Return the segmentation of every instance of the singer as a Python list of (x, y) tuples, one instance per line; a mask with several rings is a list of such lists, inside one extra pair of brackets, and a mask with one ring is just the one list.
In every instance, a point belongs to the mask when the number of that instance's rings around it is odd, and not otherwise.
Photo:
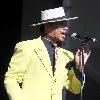
[[(20, 42), (16, 44), (14, 51), (14, 53), (9, 64), (7, 72), (5, 74), (5, 78), (4, 82), (6, 90), (10, 99), (11, 100), (62, 100), (62, 91), (63, 87), (75, 94), (79, 94), (80, 92), (80, 84), (81, 84), (78, 72), (80, 71), (80, 59), (81, 55), (80, 50), (78, 50), (75, 55), (71, 52), (62, 48), (61, 45), (65, 38), (65, 36), (68, 30), (67, 23), (67, 21), (73, 20), (77, 18), (78, 17), (70, 18), (66, 18), (65, 13), (63, 7), (58, 7), (60, 8), (57, 8), (41, 11), (41, 22), (36, 24), (32, 24), (31, 27), (35, 27), (40, 26), (40, 30), (42, 34), (39, 38), (31, 40), (23, 41)], [(90, 52), (84, 52), (84, 63), (85, 65), (90, 55)], [(75, 63), (67, 64), (72, 61), (73, 62)], [(71, 66), (70, 67), (70, 68), (67, 67)]]

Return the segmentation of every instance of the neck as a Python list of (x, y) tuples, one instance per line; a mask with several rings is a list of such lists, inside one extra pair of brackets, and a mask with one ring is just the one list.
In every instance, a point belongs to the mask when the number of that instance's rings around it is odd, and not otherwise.
[(48, 34), (43, 37), (46, 38), (58, 45), (60, 48), (61, 46), (61, 42), (57, 39), (52, 36), (53, 35)]

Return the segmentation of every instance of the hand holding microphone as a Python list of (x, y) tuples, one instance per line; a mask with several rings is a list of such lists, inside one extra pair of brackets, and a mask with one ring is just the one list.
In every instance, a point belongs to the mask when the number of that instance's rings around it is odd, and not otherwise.
[[(96, 38), (88, 37), (90, 36), (80, 35), (76, 33), (71, 33), (73, 34), (68, 35), (75, 39), (77, 39), (84, 44), (82, 44), (83, 52), (84, 60), (84, 64), (83, 65), (85, 65), (87, 61), (87, 60), (89, 57), (91, 53), (90, 47), (90, 43), (93, 43), (97, 41)], [(78, 68), (79, 70), (81, 65), (82, 66), (82, 51), (78, 49), (78, 50), (75, 55), (75, 59), (76, 65)]]

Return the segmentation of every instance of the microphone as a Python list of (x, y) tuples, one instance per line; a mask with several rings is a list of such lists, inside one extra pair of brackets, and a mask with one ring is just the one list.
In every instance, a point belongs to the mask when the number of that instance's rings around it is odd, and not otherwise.
[(97, 41), (96, 38), (89, 37), (87, 36), (83, 36), (79, 35), (76, 33), (72, 33), (70, 36), (75, 39), (77, 39), (82, 42), (88, 42), (86, 41), (91, 42), (96, 42)]

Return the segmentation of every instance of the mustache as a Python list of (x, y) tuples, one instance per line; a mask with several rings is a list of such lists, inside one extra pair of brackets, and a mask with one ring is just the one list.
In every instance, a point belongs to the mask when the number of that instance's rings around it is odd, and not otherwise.
[(63, 32), (59, 34), (66, 35), (66, 34), (67, 33)]

